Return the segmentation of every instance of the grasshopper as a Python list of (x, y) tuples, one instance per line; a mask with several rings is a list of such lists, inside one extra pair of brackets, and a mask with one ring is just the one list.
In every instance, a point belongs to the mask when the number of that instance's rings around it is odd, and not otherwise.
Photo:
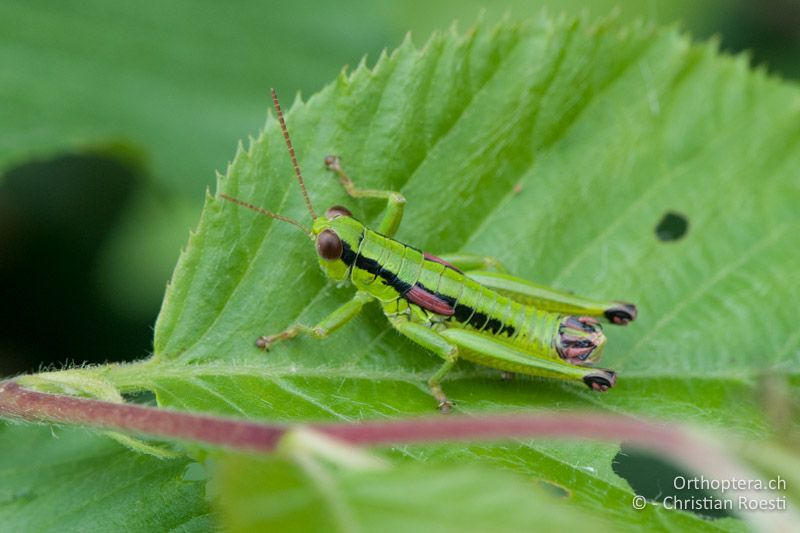
[(384, 200), (388, 207), (375, 231), (354, 218), (349, 210), (341, 206), (330, 207), (323, 216), (317, 216), (310, 200), (277, 96), (273, 88), (272, 99), (297, 180), (312, 220), (311, 230), (299, 222), (224, 194), (219, 197), (269, 217), (296, 225), (314, 242), (321, 270), (333, 282), (352, 284), (356, 290), (354, 297), (313, 326), (295, 324), (278, 333), (260, 337), (256, 342), (257, 347), (267, 350), (276, 343), (302, 335), (323, 339), (358, 315), (366, 303), (377, 299), (394, 330), (440, 357), (444, 362), (427, 383), (442, 412), (449, 412), (453, 405), (442, 390), (441, 381), (460, 358), (510, 373), (519, 373), (566, 380), (581, 381), (594, 391), (604, 392), (616, 384), (616, 372), (584, 365), (598, 360), (607, 340), (598, 319), (603, 318), (614, 324), (624, 325), (636, 318), (637, 310), (633, 304), (613, 301), (599, 301), (562, 292), (509, 275), (495, 258), (462, 254), (438, 257), (393, 239), (401, 221), (406, 200), (398, 191), (359, 189), (344, 171), (338, 156), (325, 157), (326, 168), (335, 173), (349, 197)]

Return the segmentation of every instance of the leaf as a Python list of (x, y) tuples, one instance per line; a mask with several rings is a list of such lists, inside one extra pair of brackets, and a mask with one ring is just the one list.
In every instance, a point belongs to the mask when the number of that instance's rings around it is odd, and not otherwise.
[(0, 427), (0, 519), (6, 531), (97, 531), (106, 530), (147, 531), (202, 531), (210, 528), (210, 514), (203, 497), (205, 482), (192, 479), (191, 460), (185, 459), (164, 461), (133, 453), (108, 439), (79, 429), (57, 429), (4, 425)]
[[(793, 309), (783, 303), (797, 296), (794, 204), (800, 192), (792, 180), (798, 135), (796, 88), (747, 69), (744, 59), (718, 58), (713, 45), (692, 46), (675, 32), (543, 20), (532, 26), (504, 26), (495, 33), (481, 27), (465, 36), (437, 36), (420, 51), (408, 42), (370, 71), (363, 66), (290, 112), (289, 126), (316, 205), (350, 204), (361, 219), (375, 223), (383, 205), (349, 199), (320, 164), (326, 153), (339, 153), (359, 185), (401, 190), (410, 200), (399, 238), (434, 253), (463, 250), (495, 255), (521, 276), (593, 296), (629, 299), (640, 304), (641, 318), (628, 328), (606, 328), (611, 340), (604, 364), (620, 370), (621, 385), (605, 397), (550, 382), (510, 385), (486, 378), (497, 373), (465, 364), (447, 387), (464, 408), (592, 403), (602, 408), (675, 416), (706, 422), (727, 416), (748, 431), (764, 431), (752, 393), (758, 376), (771, 367), (796, 381), (799, 338), (793, 327)], [(311, 324), (347, 299), (351, 292), (330, 287), (317, 270), (313, 250), (295, 229), (210, 198), (199, 228), (177, 268), (156, 329), (154, 365), (176, 364), (177, 381), (183, 383), (180, 366), (189, 361), (196, 380), (264, 381), (261, 396), (306, 402), (297, 412), (320, 416), (327, 410), (348, 418), (374, 412), (415, 411), (430, 401), (419, 384), (439, 363), (428, 354), (400, 338), (373, 308), (324, 343), (303, 339), (277, 346), (266, 358), (251, 346), (257, 335), (278, 331), (297, 320)], [(276, 124), (270, 120), (264, 134), (246, 151), (240, 151), (220, 186), (224, 191), (301, 220), (307, 219)], [(678, 211), (689, 220), (688, 234), (676, 242), (661, 242), (653, 231), (667, 211)], [(330, 401), (325, 384), (360, 388)], [(710, 404), (700, 409), (685, 409), (695, 391)], [(729, 398), (748, 399), (732, 413), (724, 405)], [(170, 384), (163, 371), (148, 385)], [(202, 386), (188, 396), (202, 396)]]
[[(64, 154), (97, 155), (113, 158), (136, 172), (135, 189), (115, 213), (121, 215), (116, 227), (101, 226), (110, 235), (88, 274), (98, 286), (91, 292), (111, 313), (115, 311), (129, 320), (139, 317), (141, 335), (153, 320), (180, 248), (201, 207), (205, 186), (213, 184), (215, 170), (225, 168), (238, 139), (256, 130), (263, 121), (269, 86), (310, 95), (335, 74), (342, 64), (354, 64), (367, 53), (373, 58), (389, 43), (398, 43), (407, 28), (379, 5), (363, 0), (348, 11), (323, 0), (304, 0), (303, 6), (257, 2), (201, 5), (144, 0), (133, 8), (126, 2), (86, 2), (45, 0), (36, 2), (0, 2), (0, 168), (0, 183), (16, 166)], [(150, 347), (146, 337), (133, 345), (131, 339), (115, 358), (142, 356)], [(44, 178), (65, 187), (76, 187), (75, 179), (58, 166)], [(88, 354), (76, 347), (60, 357), (84, 360)], [(81, 219), (80, 211), (62, 215), (70, 220)], [(344, 28), (352, 24), (360, 31), (344, 34)], [(34, 216), (47, 217), (41, 205)], [(3, 200), (19, 206), (13, 196)]]
[(267, 530), (296, 531), (488, 531), (516, 531), (528, 529), (534, 523), (542, 530), (573, 528), (578, 530), (590, 521), (595, 531), (611, 531), (608, 524), (595, 516), (581, 514), (556, 496), (548, 493), (534, 482), (502, 471), (477, 467), (432, 468), (408, 464), (395, 469), (389, 477), (382, 472), (338, 471), (320, 463), (306, 467), (275, 457), (260, 460), (234, 456), (223, 462), (219, 489), (222, 523), (227, 531), (263, 531)]
[[(542, 17), (535, 22), (437, 35), (420, 50), (408, 41), (370, 69), (362, 65), (305, 102), (295, 102), (287, 121), (316, 207), (347, 204), (361, 220), (375, 224), (383, 207), (376, 202), (351, 201), (321, 165), (325, 154), (336, 153), (359, 186), (399, 190), (410, 200), (398, 239), (437, 254), (461, 250), (497, 256), (517, 275), (592, 296), (632, 300), (640, 306), (640, 319), (627, 328), (606, 328), (610, 339), (603, 364), (620, 372), (619, 386), (602, 396), (569, 384), (521, 377), (513, 383), (501, 382), (497, 371), (463, 363), (443, 384), (461, 412), (590, 408), (712, 425), (732, 437), (764, 438), (770, 433), (759, 404), (759, 376), (769, 371), (785, 375), (796, 395), (800, 351), (792, 304), (800, 295), (795, 269), (798, 259), (797, 181), (800, 100), (797, 87), (749, 70), (744, 58), (719, 57), (714, 44), (694, 45), (675, 31)], [(324, 342), (302, 339), (280, 344), (266, 356), (252, 346), (257, 335), (277, 332), (296, 321), (312, 324), (349, 298), (353, 291), (328, 285), (316, 265), (314, 248), (292, 227), (209, 197), (199, 224), (178, 264), (156, 327), (154, 358), (140, 365), (85, 370), (83, 374), (107, 379), (124, 391), (153, 390), (162, 406), (276, 420), (359, 419), (433, 413), (434, 403), (423, 384), (441, 362), (392, 331), (375, 306)], [(703, 521), (695, 515), (649, 506), (643, 513), (631, 509), (632, 489), (610, 469), (617, 446), (588, 443), (518, 442), (503, 445), (402, 447), (390, 451), (396, 462), (411, 460), (455, 477), (464, 463), (555, 483), (571, 491), (570, 509), (609, 520), (616, 527), (737, 529), (738, 520)], [(301, 221), (307, 217), (276, 122), (269, 119), (261, 136), (238, 152), (218, 189)], [(659, 241), (655, 229), (668, 211), (688, 219), (688, 233), (676, 241)], [(385, 482), (401, 487), (402, 468), (386, 474)]]
[[(384, 45), (385, 23), (374, 18), (374, 8), (362, 4), (361, 15), (375, 23), (373, 27), (344, 40), (332, 29), (344, 14), (326, 2), (311, 0), (305, 7), (316, 16), (298, 17), (296, 7), (247, 3), (230, 9), (220, 6), (165, 6), (159, 2), (142, 2), (134, 12), (126, 4), (69, 2), (5, 3), (0, 7), (0, 27), (5, 45), (0, 52), (4, 66), (0, 95), (3, 102), (2, 123), (11, 126), (0, 140), (0, 166), (54, 150), (83, 149), (121, 142), (145, 154), (160, 185), (190, 198), (200, 199), (203, 184), (226, 162), (237, 138), (257, 127), (263, 116), (263, 100), (271, 83), (283, 87), (311, 91), (336, 72), (339, 64), (355, 61), (368, 51), (375, 53)], [(284, 44), (301, 32), (306, 36), (303, 43), (286, 52)]]

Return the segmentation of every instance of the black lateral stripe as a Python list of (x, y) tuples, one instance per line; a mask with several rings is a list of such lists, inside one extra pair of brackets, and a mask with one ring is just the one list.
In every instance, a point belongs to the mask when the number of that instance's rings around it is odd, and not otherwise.
[[(454, 319), (459, 322), (467, 324), (478, 330), (483, 329), (490, 330), (494, 334), (500, 333), (505, 334), (509, 337), (513, 336), (516, 330), (512, 325), (506, 324), (500, 319), (493, 317), (489, 317), (484, 313), (475, 311), (472, 307), (462, 304), (456, 302), (455, 298), (438, 293), (434, 293), (435, 296), (446, 302), (454, 308)], [(421, 287), (424, 289), (430, 292), (427, 288)]]
[(487, 321), (485, 329), (487, 330), (491, 330), (493, 334), (497, 334), (502, 328), (502, 322), (495, 318), (491, 318)]
[(482, 312), (476, 310), (472, 317), (471, 317), (469, 321), (469, 325), (478, 330), (482, 330), (485, 326), (488, 321), (488, 318), (486, 314)]
[(377, 275), (386, 281), (386, 284), (395, 288), (396, 288), (396, 284), (398, 280), (398, 273), (395, 273), (381, 266), (379, 271)]
[(356, 261), (357, 254), (350, 247), (346, 242), (342, 241), (343, 251), (342, 250), (341, 260), (349, 267), (353, 265)]
[(466, 323), (472, 315), (474, 311), (474, 309), (466, 305), (460, 304), (455, 305), (455, 319), (462, 323)]
[[(477, 330), (488, 329), (494, 334), (502, 333), (511, 337), (516, 331), (512, 325), (506, 324), (496, 317), (489, 317), (484, 313), (475, 310), (471, 307), (457, 302), (455, 298), (431, 290), (420, 283), (416, 283), (416, 286), (450, 305), (454, 310), (453, 319), (463, 324), (467, 324)], [(363, 256), (354, 252), (347, 243), (343, 242), (342, 261), (349, 266), (355, 266), (372, 274), (382, 279), (402, 296), (406, 294), (413, 286), (399, 279), (396, 273), (383, 268), (378, 261)]]
[(354, 257), (354, 263), (357, 268), (364, 270), (384, 280), (385, 283), (395, 289), (401, 296), (411, 289), (411, 285), (398, 278), (397, 274), (389, 270), (383, 268), (376, 260), (368, 258), (359, 254)]
[[(457, 302), (456, 298), (437, 292), (435, 292), (434, 295), (449, 304), (454, 310), (453, 318), (460, 323), (466, 323), (474, 313), (474, 309), (466, 305)], [(418, 283), (424, 290), (430, 290)]]
[[(343, 249), (342, 254), (340, 259), (349, 267), (350, 267), (356, 262), (358, 255), (357, 251), (354, 251), (348, 244), (348, 243), (342, 240)], [(362, 232), (358, 239), (357, 249), (360, 248), (362, 242), (364, 237), (364, 233)]]
[(504, 323), (496, 318), (490, 318), (487, 322), (485, 329), (490, 330), (493, 334), (497, 334), (501, 332), (508, 327), (504, 325)]

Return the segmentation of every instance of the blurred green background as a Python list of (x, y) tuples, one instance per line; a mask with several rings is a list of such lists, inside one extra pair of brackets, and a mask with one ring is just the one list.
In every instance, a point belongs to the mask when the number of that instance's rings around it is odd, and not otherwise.
[(791, 0), (552, 1), (546, 0), (483, 2), (472, 0), (334, 3), (318, 0), (287, 2), (142, 1), (136, 2), (81, 1), (0, 1), (0, 289), (7, 312), (0, 328), (0, 374), (5, 375), (71, 362), (101, 362), (146, 357), (162, 294), (180, 249), (198, 218), (204, 193), (235, 153), (237, 142), (257, 133), (269, 108), (268, 90), (274, 85), (288, 108), (296, 92), (308, 97), (333, 79), (344, 65), (356, 66), (364, 55), (371, 65), (382, 51), (397, 46), (409, 30), (418, 45), (433, 31), (447, 29), (455, 19), (465, 29), (481, 15), (488, 21), (534, 17), (544, 8), (550, 13), (585, 13), (594, 18), (615, 12), (624, 20), (643, 20), (661, 24), (678, 22), (700, 40), (717, 34), (725, 51), (752, 50), (753, 61), (786, 78), (800, 76), (800, 2)]

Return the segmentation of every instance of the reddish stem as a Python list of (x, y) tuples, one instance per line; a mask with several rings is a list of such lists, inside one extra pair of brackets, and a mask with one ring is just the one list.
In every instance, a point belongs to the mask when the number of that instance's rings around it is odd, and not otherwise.
[(247, 422), (226, 418), (180, 412), (144, 406), (118, 403), (37, 392), (25, 389), (11, 380), (0, 385), (0, 416), (13, 417), (36, 421), (87, 425), (95, 428), (145, 434), (158, 437), (195, 441), (237, 449), (256, 451), (268, 451), (273, 449), (285, 430), (282, 426)]
[[(467, 416), (441, 416), (398, 420), (340, 423), (308, 424), (310, 428), (348, 443), (360, 445), (378, 445), (435, 441), (480, 440), (525, 437), (587, 438), (595, 440), (616, 442), (623, 441), (647, 449), (658, 451), (698, 470), (706, 470), (713, 467), (714, 457), (696, 454), (698, 438), (682, 428), (622, 416), (594, 413), (577, 413)], [(284, 425), (250, 422), (244, 420), (174, 411), (165, 409), (36, 392), (22, 388), (12, 380), (0, 384), (0, 415), (38, 421), (87, 425), (95, 428), (142, 434), (173, 439), (196, 441), (235, 449), (264, 452), (273, 450), (288, 427)]]
[[(582, 413), (562, 413), (555, 414), (456, 416), (440, 416), (412, 419), (350, 423), (306, 424), (310, 428), (347, 443), (359, 445), (377, 445), (445, 441), (471, 441), (519, 437), (578, 438), (615, 442), (623, 441), (643, 449), (658, 452), (690, 470), (712, 479), (756, 479), (755, 474), (744, 467), (717, 443), (679, 425), (668, 425), (621, 416), (590, 412)], [(36, 392), (22, 388), (13, 381), (0, 382), (0, 416), (36, 421), (87, 425), (99, 429), (145, 434), (163, 438), (194, 441), (244, 451), (266, 452), (274, 450), (289, 426), (277, 424), (257, 423), (228, 418), (186, 413), (164, 409)], [(795, 522), (795, 512), (767, 513), (741, 512), (758, 529), (782, 531)], [(768, 499), (772, 493), (747, 490), (736, 493), (752, 501)]]

